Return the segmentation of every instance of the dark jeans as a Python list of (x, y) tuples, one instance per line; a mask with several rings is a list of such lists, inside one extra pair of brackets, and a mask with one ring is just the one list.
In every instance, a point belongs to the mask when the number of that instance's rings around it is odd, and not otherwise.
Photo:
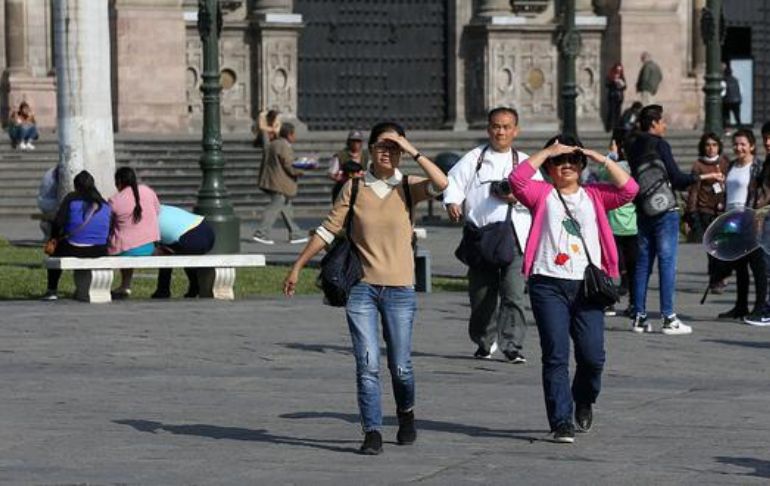
[[(97, 258), (98, 257), (107, 256), (107, 245), (81, 246), (75, 246), (70, 244), (68, 240), (64, 239), (59, 242), (53, 255), (55, 257)], [(54, 292), (58, 289), (58, 284), (63, 271), (59, 269), (47, 269), (47, 290)]]
[[(199, 225), (182, 235), (177, 243), (170, 245), (166, 247), (174, 254), (183, 255), (202, 255), (207, 253), (213, 248), (215, 241), (215, 234), (212, 228), (203, 220)], [(170, 287), (173, 269), (171, 268), (159, 269), (156, 294), (170, 294)], [(189, 284), (187, 296), (193, 297), (199, 295), (199, 287), (196, 269), (186, 268), (184, 270), (188, 278)]]
[(629, 307), (633, 307), (634, 297), (634, 284), (633, 286), (638, 249), (637, 235), (614, 235), (614, 238), (620, 259), (621, 287), (627, 288), (629, 293)]
[(524, 297), (525, 279), (521, 274), (521, 265), (522, 257), (516, 244), (513, 262), (504, 268), (494, 269), (469, 267), (468, 274), (471, 311), (468, 327), (470, 339), (481, 348), (488, 351), (496, 340), (502, 351), (518, 351), (522, 350), (526, 329), (526, 321), (524, 313)]
[[(604, 339), (604, 316), (602, 308), (584, 301), (580, 290), (582, 281), (561, 279), (538, 275), (529, 277), (529, 292), (533, 314), (539, 331), (542, 354), (542, 378), (548, 422), (552, 430), (564, 423), (572, 423), (573, 403), (593, 404), (601, 390), (601, 377), (605, 360)], [(571, 388), (569, 383), (570, 337), (573, 341), (576, 369)]]
[(707, 228), (716, 217), (716, 215), (702, 212), (692, 213), (691, 228), (688, 238), (688, 243), (702, 243), (704, 234)]
[(753, 309), (754, 312), (761, 312), (767, 297), (768, 284), (767, 280), (765, 259), (763, 250), (760, 248), (739, 259), (731, 262), (715, 261), (716, 267), (714, 273), (718, 276), (728, 275), (734, 270), (736, 274), (736, 280), (737, 294), (735, 308), (742, 310), (748, 310), (748, 299), (750, 279), (749, 274), (749, 268), (754, 279), (755, 289), (755, 303)]
[(37, 140), (39, 136), (36, 125), (30, 124), (25, 124), (23, 125), (14, 125), (9, 127), (9, 135), (14, 146), (18, 145), (21, 142), (28, 142), (32, 140)]
[[(729, 103), (723, 102), (722, 108), (723, 116), (723, 122), (725, 127), (734, 126), (741, 127), (740, 114), (740, 107), (741, 103)], [(730, 123), (730, 113), (732, 113), (734, 117), (736, 122), (734, 125)]]

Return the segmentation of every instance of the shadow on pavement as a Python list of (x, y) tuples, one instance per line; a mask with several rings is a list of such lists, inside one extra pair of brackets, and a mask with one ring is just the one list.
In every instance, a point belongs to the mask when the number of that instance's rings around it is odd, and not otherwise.
[[(327, 344), (313, 344), (293, 342), (274, 343), (279, 346), (283, 346), (288, 349), (326, 354), (327, 352), (348, 355), (352, 355), (352, 350), (350, 346), (335, 345)], [(481, 363), (487, 362), (490, 360), (480, 360), (473, 357), (470, 353), (467, 355), (445, 355), (421, 352), (412, 350), (411, 357), (421, 357), (438, 358), (450, 360), (464, 360), (477, 361)], [(385, 356), (387, 353), (385, 349), (381, 348), (381, 355)]]
[[(416, 418), (415, 422), (418, 430), (463, 434), (472, 437), (484, 437), (513, 439), (531, 442), (539, 441), (548, 431), (544, 429), (510, 430), (500, 430), (477, 426)], [(360, 423), (359, 415), (334, 412), (298, 412), (279, 415), (280, 418), (295, 419), (335, 419), (355, 424)], [(394, 426), (398, 425), (396, 417), (383, 417), (383, 424), (387, 426)]]
[(734, 457), (718, 456), (714, 458), (721, 463), (747, 468), (754, 468), (753, 472), (741, 474), (736, 474), (736, 475), (766, 478), (770, 478), (770, 461), (746, 457)]
[(167, 432), (177, 435), (185, 435), (203, 437), (215, 439), (222, 439), (248, 441), (316, 448), (336, 452), (357, 453), (357, 447), (344, 447), (328, 445), (330, 443), (355, 443), (355, 441), (323, 440), (285, 436), (271, 434), (263, 429), (250, 429), (235, 427), (226, 427), (204, 424), (172, 425), (154, 421), (125, 419), (127, 420), (116, 420), (112, 422), (121, 425), (127, 425), (141, 432), (155, 433), (160, 432)]
[(770, 349), (770, 342), (763, 342), (741, 341), (737, 340), (715, 339), (706, 339), (705, 342), (711, 342), (720, 344), (724, 344), (759, 349)]

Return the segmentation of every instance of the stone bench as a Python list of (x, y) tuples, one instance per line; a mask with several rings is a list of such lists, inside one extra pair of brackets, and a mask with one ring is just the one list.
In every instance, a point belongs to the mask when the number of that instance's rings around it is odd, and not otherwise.
[(72, 257), (51, 257), (44, 260), (47, 269), (73, 270), (76, 289), (75, 298), (81, 301), (93, 303), (106, 303), (112, 301), (110, 292), (113, 280), (113, 270), (124, 269), (197, 268), (200, 291), (200, 297), (227, 300), (234, 300), (233, 288), (236, 275), (235, 268), (265, 267), (265, 256), (258, 254), (226, 254), (218, 255), (183, 256), (182, 255), (166, 256), (78, 258)]

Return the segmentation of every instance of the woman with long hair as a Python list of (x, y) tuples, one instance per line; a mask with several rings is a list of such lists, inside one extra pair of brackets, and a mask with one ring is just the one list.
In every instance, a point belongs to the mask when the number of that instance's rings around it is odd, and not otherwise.
[[(349, 236), (361, 259), (363, 278), (351, 290), (345, 309), (356, 363), (357, 395), (364, 437), (360, 452), (369, 455), (382, 453), (382, 414), (379, 372), (380, 354), (378, 322), (382, 324), (399, 425), (396, 439), (399, 444), (411, 444), (417, 439), (414, 419), (415, 389), (411, 358), (411, 344), (416, 305), (414, 282), (413, 228), (409, 201), (415, 204), (438, 195), (448, 184), (447, 177), (432, 161), (418, 151), (406, 138), (404, 129), (396, 123), (384, 122), (373, 126), (368, 142), (372, 163), (363, 178), (346, 181), (333, 208), (296, 260), (284, 282), (284, 294), (293, 295), (302, 269), (310, 259), (334, 241), (344, 228), (354, 188), (358, 191), (353, 204), (352, 232)], [(403, 152), (413, 158), (427, 177), (403, 175), (398, 168)]]
[[(553, 442), (572, 443), (576, 437), (573, 414), (579, 430), (585, 432), (591, 428), (593, 420), (592, 406), (599, 394), (605, 357), (604, 344), (604, 313), (601, 305), (588, 300), (582, 290), (585, 271), (591, 262), (612, 278), (618, 277), (618, 256), (607, 212), (631, 201), (638, 191), (638, 184), (613, 160), (595, 151), (583, 148), (580, 141), (570, 136), (560, 135), (548, 141), (546, 148), (519, 165), (509, 177), (513, 195), (533, 213), (532, 225), (524, 254), (523, 274), (527, 277), (532, 310), (539, 333), (542, 352), (542, 377), (548, 421)], [(611, 183), (580, 184), (580, 175), (589, 158), (606, 169)], [(571, 388), (569, 383), (570, 339), (574, 342), (576, 369)], [(543, 164), (552, 183), (534, 180), (532, 176)]]
[[(153, 254), (155, 249), (155, 243), (160, 240), (159, 223), (160, 203), (156, 194), (151, 188), (143, 184), (138, 184), (135, 171), (129, 167), (122, 167), (115, 172), (115, 185), (119, 192), (108, 199), (113, 212), (112, 227), (109, 242), (109, 254), (119, 256), (149, 256)], [(111, 293), (114, 299), (120, 299), (130, 297), (133, 269), (121, 269), (122, 280), (121, 285)]]
[[(733, 308), (717, 316), (722, 319), (735, 319), (742, 320), (746, 317), (754, 318), (762, 314), (767, 295), (767, 289), (766, 268), (762, 249), (760, 248), (732, 262), (717, 262), (715, 272), (722, 276), (727, 275), (734, 270), (736, 274), (737, 297)], [(754, 208), (756, 203), (758, 183), (761, 175), (762, 163), (755, 155), (756, 142), (753, 132), (747, 129), (739, 129), (732, 135), (733, 147), (736, 159), (730, 162), (725, 181), (725, 207), (727, 211), (743, 208)], [(749, 268), (753, 274), (755, 289), (755, 303), (750, 313), (748, 304), (750, 279), (749, 275)]]
[(624, 99), (624, 92), (627, 86), (623, 67), (621, 63), (617, 62), (612, 66), (608, 72), (605, 83), (607, 90), (607, 108), (606, 125), (607, 131), (611, 131), (618, 126), (621, 118), (621, 109)]
[[(52, 225), (52, 237), (59, 239), (53, 257), (66, 257), (93, 258), (107, 255), (107, 243), (110, 230), (111, 209), (96, 187), (93, 176), (85, 170), (78, 173), (74, 179), (74, 191), (65, 196), (60, 205)], [(50, 268), (47, 272), (47, 290), (42, 300), (58, 300), (57, 292), (62, 270)]]
[(8, 130), (11, 141), (13, 147), (23, 150), (34, 150), (35, 148), (32, 141), (37, 139), (39, 135), (37, 129), (35, 116), (30, 106), (26, 101), (22, 101), (19, 106), (18, 110), (12, 112), (9, 119), (9, 126)]

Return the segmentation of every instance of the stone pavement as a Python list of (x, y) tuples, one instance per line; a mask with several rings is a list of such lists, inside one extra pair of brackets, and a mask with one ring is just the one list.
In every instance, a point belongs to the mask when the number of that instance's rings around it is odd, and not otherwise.
[[(145, 484), (502, 484), (767, 484), (770, 474), (769, 329), (712, 320), (714, 314), (731, 306), (732, 292), (698, 305), (704, 282), (705, 261), (698, 246), (682, 245), (677, 300), (681, 316), (696, 329), (692, 336), (638, 335), (628, 332), (625, 318), (606, 319), (608, 359), (594, 429), (571, 445), (557, 445), (542, 440), (547, 431), (542, 394), (536, 329), (530, 327), (525, 350), (529, 363), (515, 366), (498, 360), (480, 361), (469, 358), (474, 349), (466, 337), (467, 304), (463, 293), (420, 294), (414, 344), (419, 440), (414, 446), (395, 446), (395, 413), (387, 372), (383, 369), (386, 450), (382, 456), (363, 457), (354, 453), (361, 439), (355, 400), (354, 367), (342, 311), (320, 305), (319, 297), (253, 299), (230, 302), (184, 301), (126, 301), (103, 305), (87, 305), (68, 300), (56, 302), (0, 302), (0, 367), (3, 383), (0, 410), (0, 484), (66, 485)], [(657, 308), (657, 294), (653, 289), (650, 308)], [(0, 224), (0, 233), (12, 237), (6, 224)]]

